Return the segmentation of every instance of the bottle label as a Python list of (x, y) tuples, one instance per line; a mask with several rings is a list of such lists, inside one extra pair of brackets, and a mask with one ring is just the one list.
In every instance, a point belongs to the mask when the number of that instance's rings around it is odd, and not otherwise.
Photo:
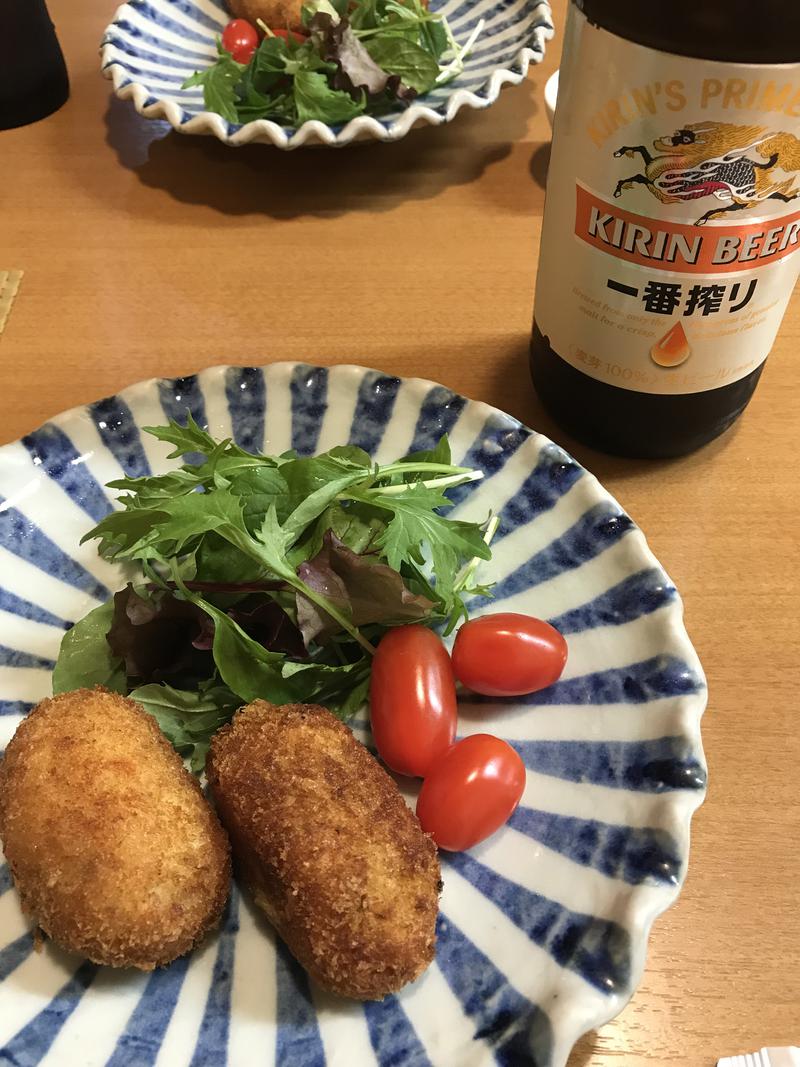
[(764, 361), (772, 345), (800, 266), (800, 64), (767, 65), (719, 63), (673, 55), (632, 43), (594, 26), (571, 3), (561, 72), (535, 303), (536, 322), (560, 357), (587, 375), (620, 387), (649, 393), (674, 394), (711, 390), (745, 377)]

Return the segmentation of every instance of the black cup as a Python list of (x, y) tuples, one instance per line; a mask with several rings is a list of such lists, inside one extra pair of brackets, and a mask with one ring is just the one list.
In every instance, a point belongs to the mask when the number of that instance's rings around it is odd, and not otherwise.
[(44, 0), (0, 0), (0, 130), (29, 124), (45, 117), (60, 108), (69, 97), (69, 82), (63, 55)]

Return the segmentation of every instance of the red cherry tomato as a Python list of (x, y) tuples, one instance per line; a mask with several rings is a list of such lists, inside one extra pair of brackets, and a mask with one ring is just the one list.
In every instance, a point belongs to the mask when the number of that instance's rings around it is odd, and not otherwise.
[(234, 19), (227, 24), (222, 34), (222, 47), (232, 55), (233, 59), (240, 63), (248, 64), (258, 44), (258, 34), (255, 28), (247, 21), (243, 19)]
[(296, 31), (284, 29), (275, 29), (271, 31), (276, 37), (280, 37), (287, 39), (290, 37), (298, 43), (305, 43), (308, 39), (308, 37)]
[(381, 640), (372, 663), (370, 690), (370, 712), (373, 737), (380, 756), (393, 771), (410, 776), (424, 776), (433, 762), (444, 754), (454, 742), (457, 716), (457, 700), (450, 658), (442, 641), (435, 633), (421, 625), (407, 625), (390, 630)]
[(476, 692), (491, 696), (512, 696), (530, 693), (549, 686), (560, 677), (567, 659), (567, 642), (560, 632), (543, 620), (516, 613), (498, 613), (483, 616), (466, 622), (458, 631), (452, 653), (453, 669), (460, 682)]
[(433, 767), (423, 783), (417, 802), (416, 812), (423, 829), (432, 835), (439, 848), (451, 851), (461, 851), (472, 847), (492, 834), (506, 822), (516, 808), (523, 793), (526, 778), (524, 765), (519, 755), (507, 742), (488, 734), (475, 734), (467, 737), (452, 747)]

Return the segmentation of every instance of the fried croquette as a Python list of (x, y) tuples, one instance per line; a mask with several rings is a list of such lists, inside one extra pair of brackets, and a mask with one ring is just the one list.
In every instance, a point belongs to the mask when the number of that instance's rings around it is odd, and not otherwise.
[(152, 718), (135, 702), (99, 687), (70, 692), (43, 701), (21, 722), (0, 763), (0, 836), (24, 909), (39, 927), (57, 943), (100, 964), (150, 970), (187, 952), (217, 923), (228, 894), (230, 879), (230, 851), (228, 841), (208, 801)]
[(301, 19), (301, 11), (304, 0), (228, 0), (227, 7), (232, 17), (245, 19), (255, 26), (259, 18), (269, 29), (289, 29), (298, 32), (306, 32)]
[(440, 883), (437, 850), (403, 799), (394, 781), (340, 721), (324, 708), (311, 705), (274, 706), (259, 699), (242, 710), (213, 739), (206, 769), (217, 808), (230, 836), (239, 875), (296, 958), (323, 989), (361, 1000), (380, 999), (418, 977), (433, 960)]

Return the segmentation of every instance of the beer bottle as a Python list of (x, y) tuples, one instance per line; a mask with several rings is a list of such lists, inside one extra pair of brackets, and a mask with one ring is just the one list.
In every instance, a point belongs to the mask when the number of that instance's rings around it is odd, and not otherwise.
[(536, 289), (530, 359), (532, 380), (546, 408), (574, 437), (603, 450), (625, 455), (663, 457), (687, 453), (722, 433), (739, 416), (752, 395), (777, 332), (800, 266), (800, 17), (799, 0), (673, 0), (664, 7), (637, 0), (569, 0)]

